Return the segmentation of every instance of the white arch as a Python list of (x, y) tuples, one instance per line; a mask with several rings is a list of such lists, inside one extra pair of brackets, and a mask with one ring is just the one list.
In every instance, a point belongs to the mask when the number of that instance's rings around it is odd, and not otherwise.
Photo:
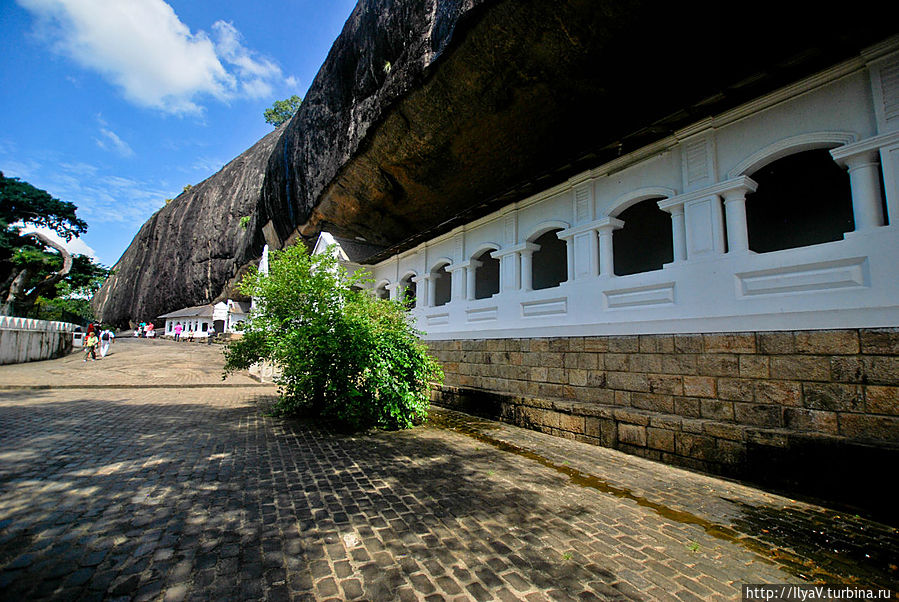
[(561, 230), (569, 229), (571, 225), (566, 222), (557, 220), (548, 220), (550, 221), (545, 221), (539, 224), (526, 239), (529, 243), (542, 235), (552, 230), (563, 229)]
[(613, 203), (611, 209), (605, 216), (615, 217), (629, 208), (647, 199), (670, 198), (677, 195), (676, 190), (665, 187), (644, 187), (627, 193), (618, 197)]
[(481, 254), (486, 251), (496, 251), (501, 249), (501, 246), (493, 242), (486, 241), (481, 243), (476, 247), (474, 252), (469, 255), (469, 259), (473, 259)]
[(398, 282), (402, 282), (407, 280), (411, 280), (412, 278), (416, 278), (418, 277), (418, 273), (414, 270), (407, 270), (403, 275), (401, 278), (399, 278)]
[(836, 131), (825, 131), (798, 135), (780, 140), (761, 149), (745, 159), (727, 173), (727, 179), (732, 179), (742, 175), (750, 175), (759, 169), (781, 158), (804, 151), (825, 148), (831, 148), (848, 144), (856, 141), (859, 137), (852, 132)]
[(376, 291), (382, 287), (388, 290), (388, 285), (389, 287), (390, 283), (389, 279), (383, 279), (379, 281), (378, 281), (374, 287)]
[(443, 266), (449, 266), (453, 265), (453, 261), (448, 257), (443, 256), (435, 260), (431, 267), (428, 271), (431, 273), (439, 269)]

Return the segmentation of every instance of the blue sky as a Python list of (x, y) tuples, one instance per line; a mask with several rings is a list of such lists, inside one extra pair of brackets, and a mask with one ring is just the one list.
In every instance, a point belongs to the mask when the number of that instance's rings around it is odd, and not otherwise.
[(18, 177), (64, 201), (74, 202), (90, 229), (72, 249), (92, 256), (108, 267), (118, 260), (143, 223), (186, 185), (205, 180), (271, 130), (261, 114), (276, 100), (295, 94), (303, 97), (355, 4), (355, 0), (291, 0), (284, 2), (255, 2), (237, 0), (0, 0), (0, 170), (8, 177)]

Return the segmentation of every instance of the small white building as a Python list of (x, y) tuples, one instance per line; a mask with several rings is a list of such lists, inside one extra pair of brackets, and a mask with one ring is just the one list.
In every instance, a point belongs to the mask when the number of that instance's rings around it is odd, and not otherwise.
[(232, 333), (238, 331), (237, 325), (247, 320), (251, 303), (229, 300), (222, 302), (185, 308), (159, 316), (159, 320), (165, 320), (164, 335), (174, 337), (176, 324), (181, 324), (183, 329), (181, 334), (183, 338), (198, 337), (207, 337), (211, 332), (222, 333)]

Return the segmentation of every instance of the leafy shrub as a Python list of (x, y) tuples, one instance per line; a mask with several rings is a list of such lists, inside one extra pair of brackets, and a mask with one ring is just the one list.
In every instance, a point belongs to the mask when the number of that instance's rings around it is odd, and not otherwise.
[(401, 304), (376, 298), (368, 292), (354, 288), (363, 282), (363, 277), (347, 274), (330, 252), (310, 257), (301, 245), (270, 254), (268, 276), (253, 270), (240, 282), (240, 291), (255, 298), (256, 306), (240, 338), (226, 346), (226, 373), (247, 368), (254, 363), (265, 360), (272, 362), (282, 370), (277, 380), (280, 390), (278, 409), (282, 414), (308, 414), (335, 421), (352, 429), (375, 427), (391, 429), (408, 428), (427, 416), (430, 382), (443, 379), (440, 367), (427, 353)]

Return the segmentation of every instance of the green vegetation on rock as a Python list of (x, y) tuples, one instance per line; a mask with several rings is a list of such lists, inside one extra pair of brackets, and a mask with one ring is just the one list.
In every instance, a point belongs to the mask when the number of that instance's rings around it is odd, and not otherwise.
[(275, 101), (271, 108), (264, 110), (264, 117), (266, 122), (276, 127), (289, 120), (296, 112), (302, 103), (302, 99), (298, 95), (293, 95), (287, 99)]

